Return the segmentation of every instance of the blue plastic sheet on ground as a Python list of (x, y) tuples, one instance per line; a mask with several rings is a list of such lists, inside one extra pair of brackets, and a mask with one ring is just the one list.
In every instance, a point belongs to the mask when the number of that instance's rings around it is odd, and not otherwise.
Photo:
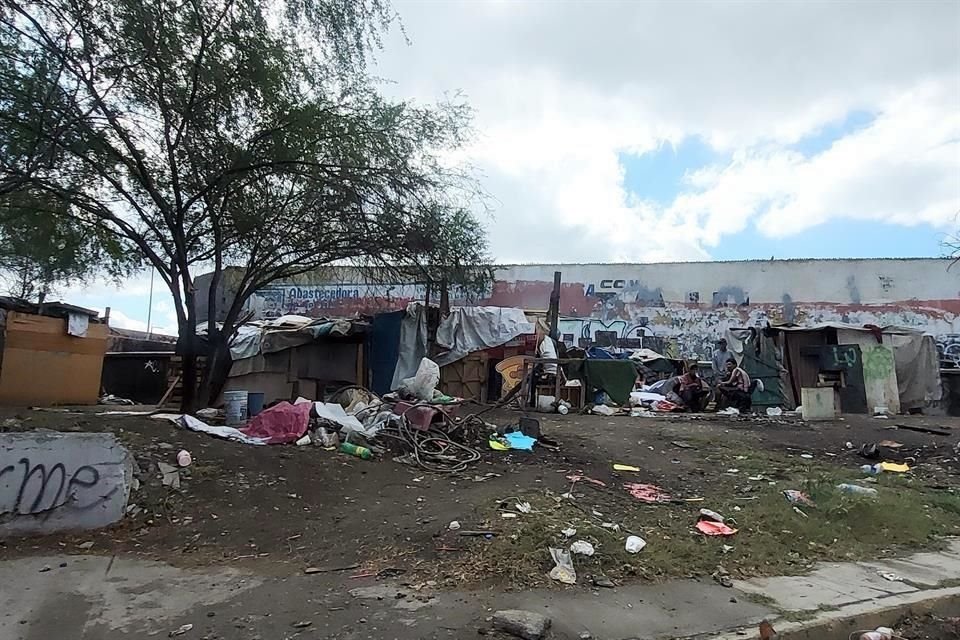
[(509, 442), (511, 450), (512, 449), (532, 451), (533, 447), (537, 440), (520, 432), (513, 432), (505, 434), (505, 439)]

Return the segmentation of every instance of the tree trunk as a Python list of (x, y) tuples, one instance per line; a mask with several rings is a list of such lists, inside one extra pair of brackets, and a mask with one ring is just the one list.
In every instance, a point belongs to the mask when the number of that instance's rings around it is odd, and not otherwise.
[(199, 399), (206, 402), (208, 406), (213, 406), (217, 401), (224, 387), (232, 365), (228, 342), (229, 336), (218, 329), (214, 329), (213, 333), (208, 335), (208, 347), (207, 358), (203, 377), (198, 395)]
[(195, 298), (194, 293), (189, 290), (185, 292), (184, 299), (186, 314), (185, 324), (179, 327), (178, 351), (182, 360), (182, 400), (180, 409), (184, 413), (191, 413), (196, 409), (197, 387), (197, 348)]

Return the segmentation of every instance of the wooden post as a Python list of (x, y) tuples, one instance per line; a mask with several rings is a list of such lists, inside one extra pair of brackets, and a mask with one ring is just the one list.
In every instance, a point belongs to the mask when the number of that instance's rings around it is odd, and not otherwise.
[(561, 284), (561, 272), (557, 270), (554, 274), (554, 282), (553, 289), (551, 293), (547, 321), (548, 319), (549, 333), (550, 337), (555, 340), (559, 339), (558, 323), (559, 317), (560, 292)]

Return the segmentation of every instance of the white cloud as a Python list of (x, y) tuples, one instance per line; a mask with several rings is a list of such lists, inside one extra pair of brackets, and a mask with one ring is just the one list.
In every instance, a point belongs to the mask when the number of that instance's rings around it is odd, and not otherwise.
[[(494, 253), (502, 261), (702, 259), (725, 236), (753, 223), (767, 236), (786, 236), (839, 217), (907, 224), (949, 225), (960, 207), (960, 4), (944, 2), (785, 3), (650, 2), (421, 2), (397, 2), (413, 46), (394, 40), (380, 56), (378, 73), (397, 82), (386, 90), (426, 101), (461, 88), (477, 111), (477, 139), (468, 151), (499, 204), (491, 235)], [(733, 160), (694, 173), (672, 204), (664, 206), (639, 200), (626, 190), (619, 154), (642, 153), (696, 135)], [(857, 109), (877, 115), (870, 125), (841, 139), (817, 156), (805, 157), (789, 146)]]

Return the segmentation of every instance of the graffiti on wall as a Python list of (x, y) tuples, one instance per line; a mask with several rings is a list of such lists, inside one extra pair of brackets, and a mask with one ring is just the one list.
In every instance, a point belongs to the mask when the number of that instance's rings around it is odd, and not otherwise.
[[(829, 322), (880, 326), (893, 325), (920, 328), (936, 336), (942, 357), (960, 362), (960, 316), (946, 307), (909, 301), (874, 304), (861, 304), (857, 283), (852, 276), (844, 281), (852, 302), (843, 304), (797, 301), (802, 297), (786, 291), (773, 302), (753, 302), (748, 290), (733, 283), (713, 291), (687, 291), (679, 301), (666, 300), (663, 289), (637, 279), (603, 278), (590, 282), (564, 282), (561, 288), (561, 333), (578, 346), (614, 342), (627, 346), (657, 346), (671, 356), (709, 359), (718, 340), (732, 327), (763, 327), (769, 324), (794, 323), (807, 326)], [(324, 317), (350, 316), (402, 309), (410, 302), (424, 299), (427, 289), (421, 284), (327, 284), (311, 285), (279, 285), (257, 292), (247, 306), (259, 318), (274, 318), (284, 314)], [(546, 311), (553, 283), (545, 281), (495, 281), (483, 295), (472, 298), (459, 291), (451, 291), (451, 304), (480, 304)]]
[(57, 509), (85, 510), (94, 508), (110, 500), (120, 487), (99, 487), (101, 476), (96, 467), (89, 465), (79, 466), (70, 474), (62, 461), (47, 467), (44, 463), (32, 461), (27, 457), (22, 457), (14, 464), (9, 464), (0, 469), (0, 482), (7, 476), (9, 490), (2, 496), (1, 514), (29, 515), (47, 517)]

